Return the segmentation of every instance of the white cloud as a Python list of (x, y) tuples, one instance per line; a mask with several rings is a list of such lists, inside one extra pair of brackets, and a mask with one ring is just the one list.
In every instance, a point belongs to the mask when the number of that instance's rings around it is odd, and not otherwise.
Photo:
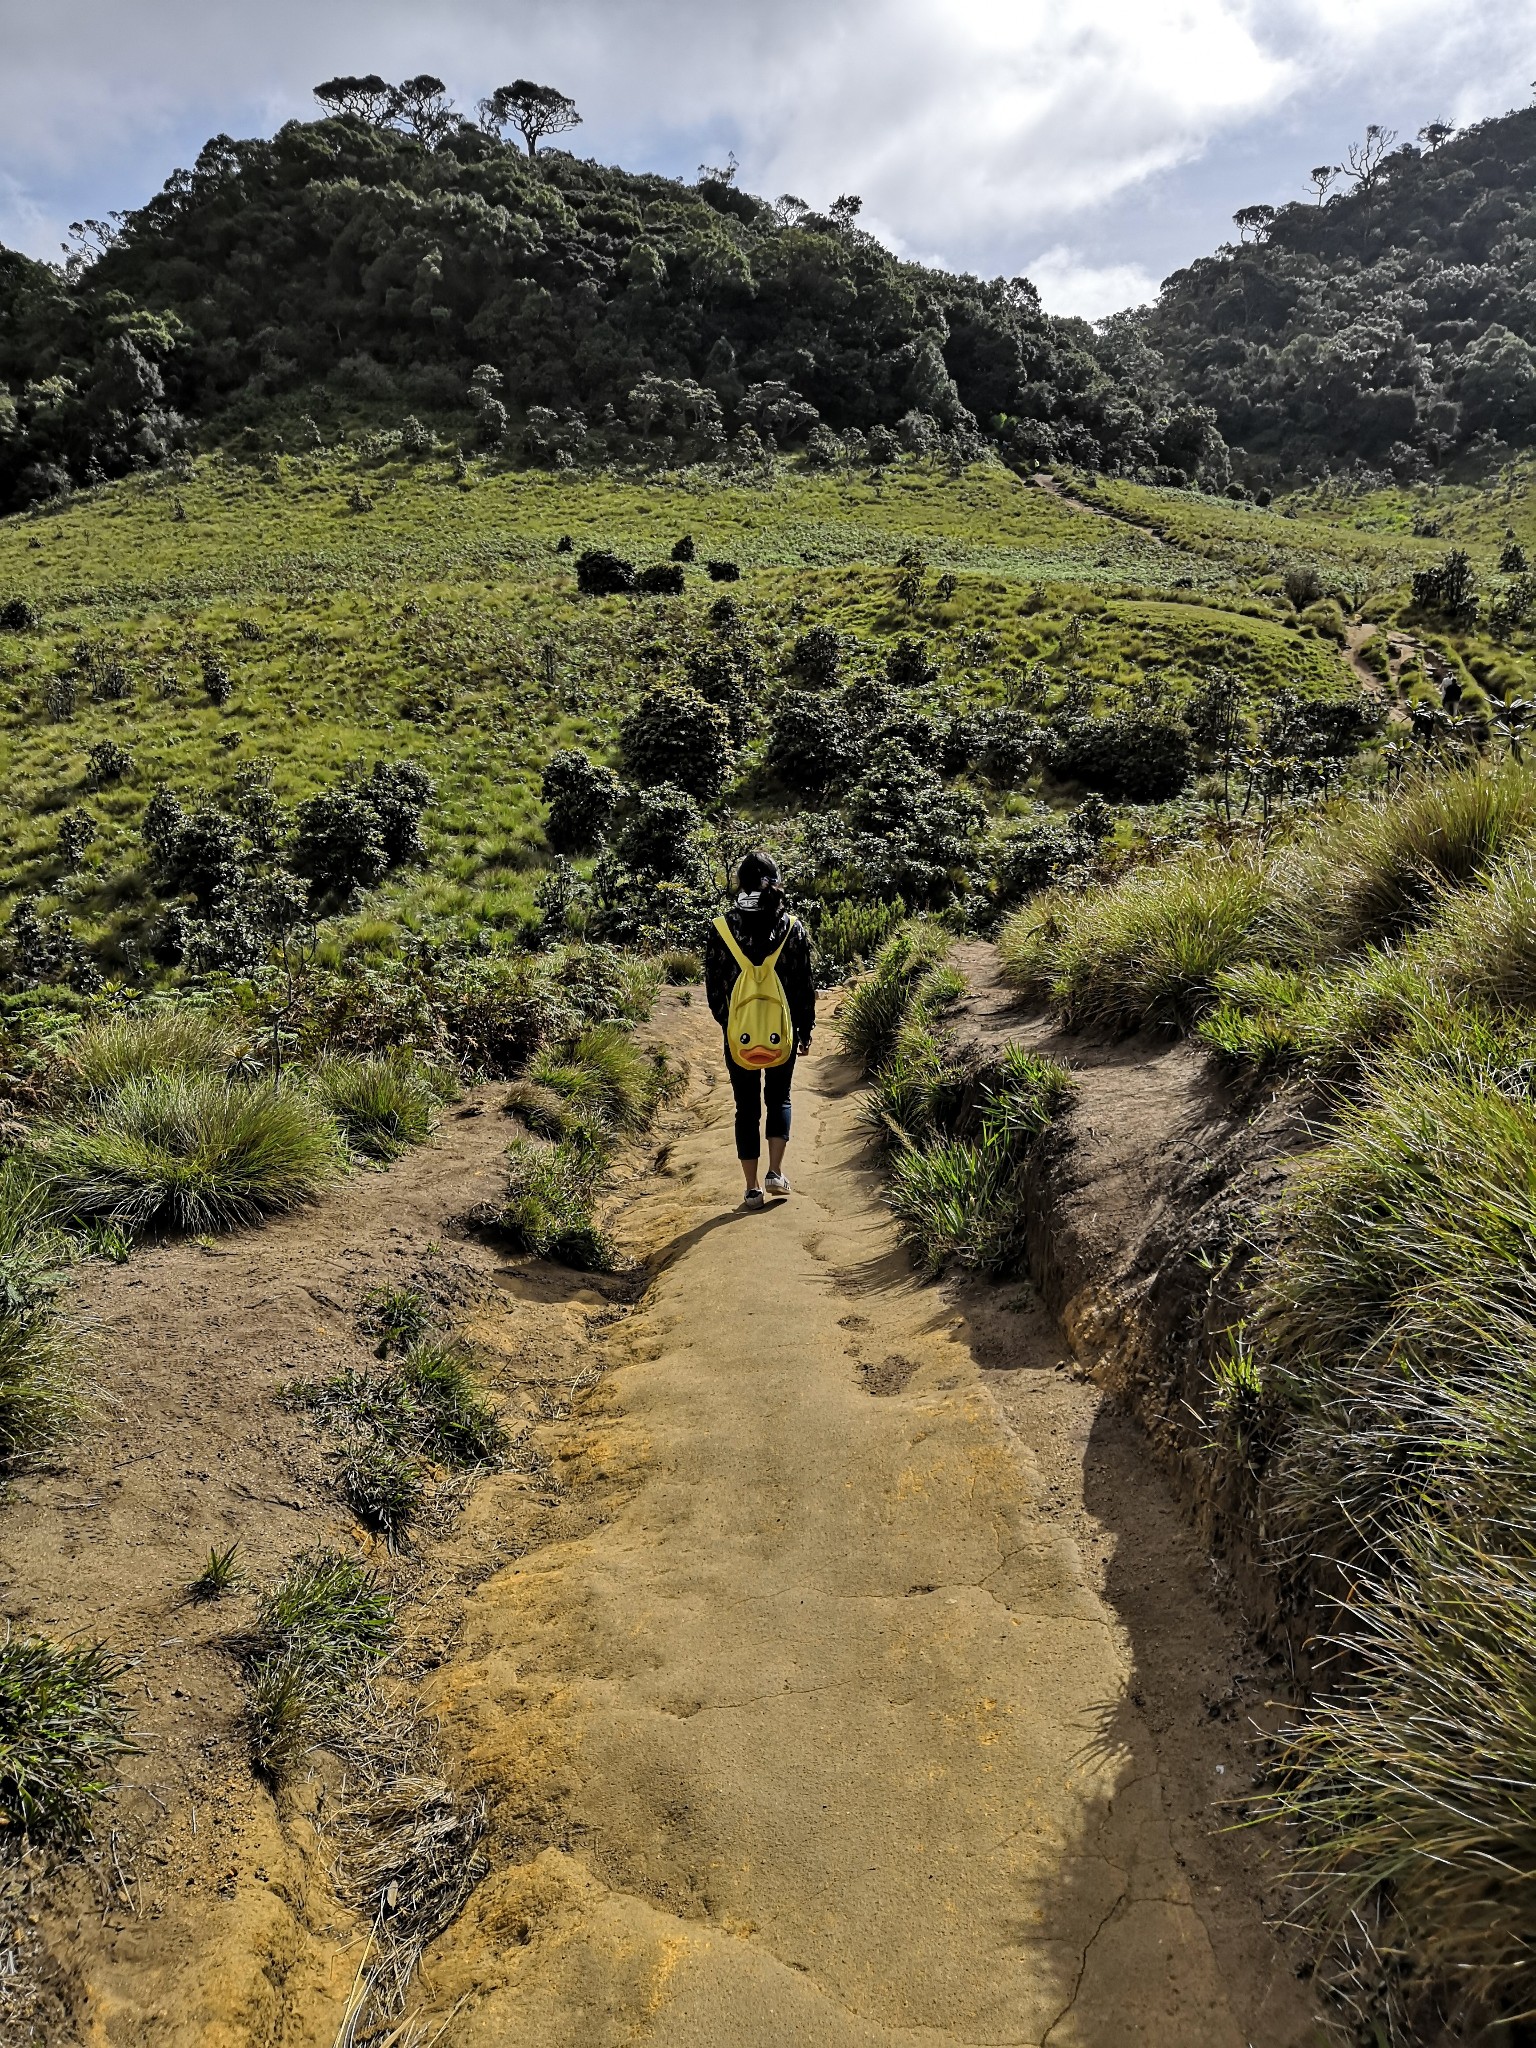
[(1093, 321), (1125, 307), (1151, 302), (1157, 295), (1158, 281), (1149, 271), (1134, 263), (1094, 264), (1073, 247), (1059, 243), (1045, 250), (1025, 265), (1025, 272), (1036, 285), (1046, 310), (1057, 315), (1076, 315)]
[(258, 11), (245, 0), (0, 0), (0, 231), (49, 254), (58, 219), (140, 201), (215, 128), (246, 134), (313, 110), (309, 86), (334, 71), (440, 72), (463, 105), (511, 75), (543, 76), (576, 96), (587, 117), (573, 144), (605, 159), (683, 171), (736, 147), (747, 186), (772, 193), (794, 189), (816, 205), (853, 190), (898, 246), (982, 270), (1017, 270), (1044, 244), (1056, 301), (1096, 302), (1118, 270), (1138, 295), (1142, 277), (1124, 229), (1138, 187), (1240, 140), (1304, 126), (1318, 103), (1357, 105), (1360, 121), (1394, 118), (1398, 101), (1450, 98), (1430, 110), (1464, 119), (1505, 106), (1533, 67), (1536, 0), (1303, 0), (806, 0), (508, 0), (266, 0)]

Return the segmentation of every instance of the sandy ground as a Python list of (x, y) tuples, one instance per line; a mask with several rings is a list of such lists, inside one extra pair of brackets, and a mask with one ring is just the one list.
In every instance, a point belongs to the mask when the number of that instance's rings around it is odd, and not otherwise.
[[(422, 1973), (428, 2013), (455, 2012), (454, 2040), (566, 2048), (896, 2044), (1291, 2044), (1312, 2038), (1306, 2001), (1264, 1926), (1254, 1876), (1235, 1849), (1206, 1850), (1235, 1746), (1220, 1718), (1236, 1652), (1160, 1483), (1119, 1444), (1089, 1457), (1101, 1403), (1067, 1368), (1059, 1335), (1020, 1288), (955, 1297), (914, 1283), (865, 1159), (849, 1072), (818, 1059), (799, 1081), (791, 1198), (759, 1214), (740, 1212), (722, 1081), (630, 1207), (627, 1228), (662, 1268), (642, 1308), (610, 1331), (603, 1400), (563, 1461), (570, 1482), (611, 1496), (591, 1527), (492, 1576), (471, 1597), (458, 1653), (433, 1680), (431, 1701), (515, 1843), (529, 1813), (546, 1823), (494, 1869)], [(695, 1012), (677, 1026), (707, 1076), (712, 1033)], [(1135, 1648), (1160, 1611), (1168, 1643), (1160, 1667)], [(1116, 1497), (1099, 1512), (1087, 1495), (1113, 1472)]]
[[(189, 1610), (182, 1590), (212, 1542), (240, 1538), (257, 1584), (306, 1542), (356, 1544), (312, 1433), (276, 1399), (283, 1379), (363, 1356), (355, 1312), (369, 1284), (427, 1280), (474, 1340), (524, 1450), (403, 1559), (374, 1558), (405, 1596), (408, 1637), (386, 1683), (437, 1719), (450, 1777), (487, 1800), (486, 1875), (424, 1962), (402, 2043), (549, 2048), (879, 2048), (896, 2043), (1295, 2048), (1315, 2038), (1303, 1984), (1266, 1922), (1272, 1904), (1253, 1835), (1220, 1831), (1250, 1780), (1245, 1720), (1257, 1668), (1138, 1433), (1074, 1367), (1057, 1329), (1024, 1284), (920, 1287), (897, 1243), (857, 1126), (854, 1075), (821, 1056), (798, 1079), (791, 1200), (743, 1213), (717, 1038), (696, 995), (670, 993), (654, 1028), (694, 1065), (688, 1094), (625, 1169), (610, 1219), (652, 1283), (643, 1291), (504, 1256), (458, 1227), (467, 1206), (494, 1193), (507, 1126), (489, 1090), (426, 1151), (348, 1184), (318, 1210), (207, 1249), (172, 1244), (90, 1277), (99, 1378), (96, 1422), (66, 1470), (33, 1480), (0, 1520), (8, 1608), (55, 1634), (101, 1631), (135, 1657), (141, 1744), (90, 1864), (40, 1893), (41, 2040), (134, 2048), (331, 2048), (367, 1930), (332, 1891), (328, 1763), (274, 1802), (245, 1763), (236, 1657), (254, 1596)], [(1147, 1198), (1147, 1173), (1095, 1182), (1110, 1207)]]

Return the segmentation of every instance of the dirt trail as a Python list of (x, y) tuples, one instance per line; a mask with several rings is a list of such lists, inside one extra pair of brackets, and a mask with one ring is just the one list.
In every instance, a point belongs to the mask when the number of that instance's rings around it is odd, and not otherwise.
[[(985, 1290), (990, 1307), (914, 1284), (867, 1165), (850, 1074), (819, 1058), (798, 1084), (794, 1198), (755, 1216), (739, 1211), (714, 1034), (698, 1009), (674, 1011), (675, 1033), (704, 1079), (664, 1171), (638, 1187), (626, 1228), (661, 1268), (644, 1306), (596, 1340), (612, 1369), (565, 1446), (560, 1481), (587, 1501), (582, 1527), (493, 1574), (471, 1594), (457, 1652), (429, 1682), (428, 1703), (492, 1805), (491, 1872), (423, 1966), (424, 2006), (467, 2048), (596, 2048), (647, 2041), (671, 2048), (872, 2048), (931, 2041), (1087, 2048), (1288, 2048), (1311, 2037), (1295, 1976), (1264, 1930), (1251, 1876), (1235, 1851), (1189, 1856), (1208, 1836), (1231, 1732), (1178, 1725), (1184, 1696), (1229, 1688), (1231, 1644), (1198, 1587), (1194, 1561), (1159, 1480), (1125, 1455), (1102, 1517), (1086, 1500), (1099, 1397), (1067, 1374), (1060, 1337), (1026, 1292)], [(1141, 1629), (1160, 1601), (1181, 1675), (1139, 1657), (1112, 1590), (1116, 1554), (1130, 1554)], [(984, 1381), (1002, 1363), (1014, 1385), (1006, 1416)], [(984, 1321), (1013, 1310), (1005, 1339)]]

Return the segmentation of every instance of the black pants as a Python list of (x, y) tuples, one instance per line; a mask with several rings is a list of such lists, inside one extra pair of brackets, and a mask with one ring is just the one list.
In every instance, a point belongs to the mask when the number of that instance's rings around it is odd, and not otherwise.
[(791, 1118), (790, 1090), (796, 1059), (795, 1053), (781, 1066), (760, 1070), (744, 1068), (736, 1063), (726, 1046), (726, 1063), (735, 1102), (735, 1138), (738, 1159), (755, 1159), (761, 1156), (761, 1129), (764, 1105), (766, 1110), (766, 1133), (769, 1138), (789, 1138)]

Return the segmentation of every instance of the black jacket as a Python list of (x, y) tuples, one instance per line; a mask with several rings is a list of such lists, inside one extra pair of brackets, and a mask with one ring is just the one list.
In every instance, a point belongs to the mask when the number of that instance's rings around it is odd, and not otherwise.
[[(815, 1023), (816, 996), (809, 939), (802, 924), (785, 909), (774, 915), (732, 908), (725, 913), (730, 928), (744, 954), (756, 965), (782, 944), (777, 971), (789, 1008), (797, 1047), (809, 1044)], [(712, 1015), (723, 1028), (728, 1016), (730, 1000), (739, 970), (733, 957), (712, 923), (707, 933), (704, 956), (706, 995)]]

